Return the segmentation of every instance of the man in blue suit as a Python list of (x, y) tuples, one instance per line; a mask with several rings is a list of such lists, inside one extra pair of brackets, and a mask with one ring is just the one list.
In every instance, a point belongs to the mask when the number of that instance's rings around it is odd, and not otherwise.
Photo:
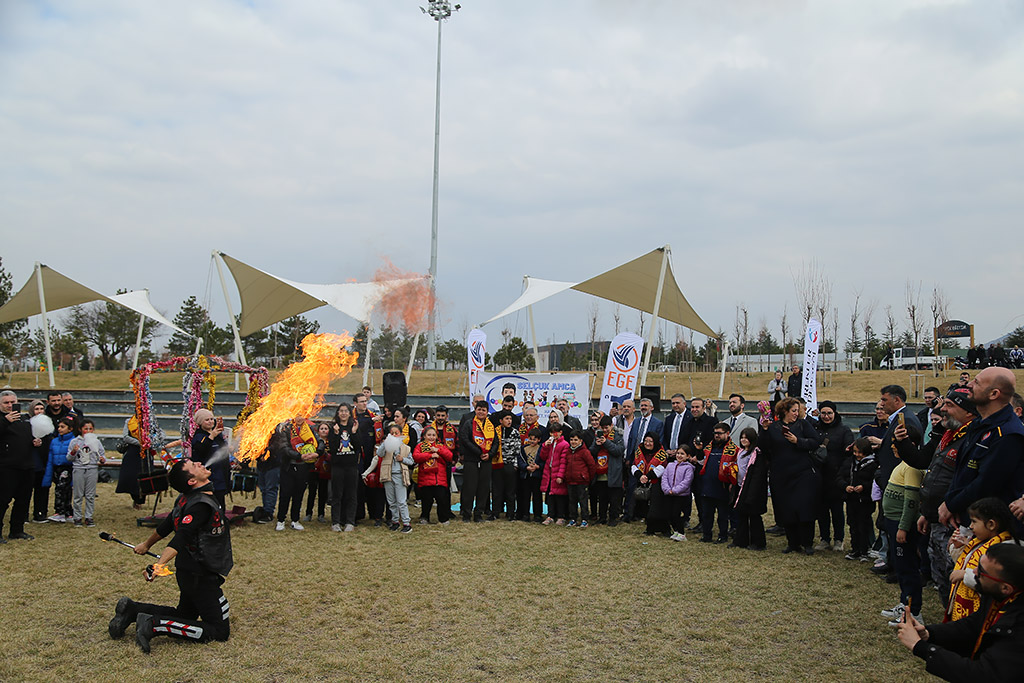
[(643, 397), (640, 401), (640, 416), (634, 419), (627, 438), (627, 449), (625, 458), (626, 472), (630, 473), (626, 480), (626, 493), (625, 512), (623, 516), (623, 521), (628, 522), (632, 520), (634, 505), (634, 494), (635, 484), (630, 469), (633, 463), (633, 457), (638, 447), (648, 433), (655, 435), (660, 439), (663, 431), (663, 423), (653, 415), (654, 406), (652, 400)]

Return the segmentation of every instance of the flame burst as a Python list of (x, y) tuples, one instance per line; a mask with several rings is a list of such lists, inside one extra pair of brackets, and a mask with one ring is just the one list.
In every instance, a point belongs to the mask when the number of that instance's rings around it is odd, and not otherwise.
[(169, 566), (165, 564), (156, 563), (152, 565), (152, 575), (155, 577), (159, 577), (170, 576), (173, 574), (173, 570)]
[(418, 273), (402, 271), (388, 259), (384, 258), (384, 265), (374, 273), (373, 281), (381, 283), (393, 280), (412, 279), (416, 280), (393, 290), (383, 297), (374, 309), (385, 317), (386, 323), (391, 328), (403, 327), (412, 334), (426, 331), (429, 325), (429, 314), (436, 304), (435, 297), (431, 294), (429, 278)]
[(290, 365), (271, 386), (269, 394), (262, 398), (258, 409), (247, 418), (243, 427), (237, 455), (240, 461), (253, 463), (265, 453), (271, 437), (277, 425), (286, 420), (297, 417), (311, 418), (319, 412), (324, 402), (324, 395), (334, 379), (347, 375), (358, 360), (358, 354), (344, 350), (354, 340), (347, 334), (308, 334), (301, 342), (304, 359)]

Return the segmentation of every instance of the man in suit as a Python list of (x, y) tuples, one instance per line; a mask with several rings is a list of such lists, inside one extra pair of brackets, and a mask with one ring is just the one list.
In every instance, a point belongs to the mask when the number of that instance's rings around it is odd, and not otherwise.
[[(660, 441), (663, 430), (663, 423), (653, 416), (653, 402), (648, 398), (641, 398), (639, 405), (641, 415), (634, 419), (627, 438), (627, 451), (625, 461), (632, 462), (633, 455), (645, 436), (649, 433), (657, 435)], [(626, 498), (624, 509), (623, 521), (628, 522), (632, 520), (634, 505), (634, 497), (635, 480), (630, 476), (627, 480)]]
[(741, 394), (734, 393), (729, 396), (729, 409), (730, 417), (724, 421), (730, 426), (730, 435), (731, 439), (736, 446), (740, 446), (739, 441), (742, 431), (748, 427), (758, 431), (758, 424), (756, 419), (744, 413), (745, 403), (745, 399)]
[(682, 433), (682, 428), (690, 416), (687, 410), (686, 399), (682, 394), (676, 393), (671, 398), (671, 405), (672, 409), (665, 419), (661, 439), (663, 445), (670, 456), (674, 456), (675, 450), (685, 442), (678, 439)]
[(937, 409), (940, 397), (940, 393), (937, 387), (931, 386), (925, 389), (923, 396), (925, 407), (916, 414), (917, 418), (923, 429), (923, 434), (922, 443), (926, 443), (930, 439), (931, 425), (930, 417), (933, 411)]

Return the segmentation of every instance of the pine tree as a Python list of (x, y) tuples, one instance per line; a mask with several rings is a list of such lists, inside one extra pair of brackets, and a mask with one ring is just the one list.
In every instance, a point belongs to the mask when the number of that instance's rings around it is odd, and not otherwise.
[[(13, 359), (22, 355), (29, 340), (27, 329), (27, 319), (24, 318), (0, 324), (0, 357), (7, 359)], [(12, 296), (13, 283), (11, 275), (3, 268), (1, 256), (0, 258), (0, 306), (6, 304)]]

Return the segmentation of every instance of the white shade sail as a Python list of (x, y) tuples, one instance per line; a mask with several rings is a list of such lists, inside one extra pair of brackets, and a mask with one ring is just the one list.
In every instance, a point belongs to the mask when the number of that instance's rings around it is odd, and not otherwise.
[(245, 336), (293, 316), (327, 305), (361, 322), (368, 321), (373, 309), (386, 294), (407, 284), (420, 281), (419, 278), (390, 280), (379, 282), (328, 284), (314, 284), (294, 282), (268, 273), (238, 260), (222, 252), (218, 253), (230, 270), (238, 289), (241, 302), (239, 334)]
[[(164, 317), (151, 303), (146, 290), (138, 290), (111, 296), (107, 296), (80, 283), (45, 265), (40, 265), (46, 307), (48, 312), (96, 301), (103, 301), (123, 306), (182, 333), (187, 334)], [(40, 298), (37, 275), (34, 271), (25, 284), (4, 306), (0, 307), (0, 324), (41, 314)]]
[(526, 290), (509, 306), (482, 324), (486, 324), (559, 293), (571, 289), (650, 313), (710, 337), (717, 337), (716, 333), (703, 321), (686, 299), (678, 285), (669, 259), (666, 270), (660, 306), (657, 312), (653, 311), (658, 288), (660, 271), (664, 253), (667, 247), (661, 247), (619, 266), (577, 283), (552, 281), (528, 277)]

